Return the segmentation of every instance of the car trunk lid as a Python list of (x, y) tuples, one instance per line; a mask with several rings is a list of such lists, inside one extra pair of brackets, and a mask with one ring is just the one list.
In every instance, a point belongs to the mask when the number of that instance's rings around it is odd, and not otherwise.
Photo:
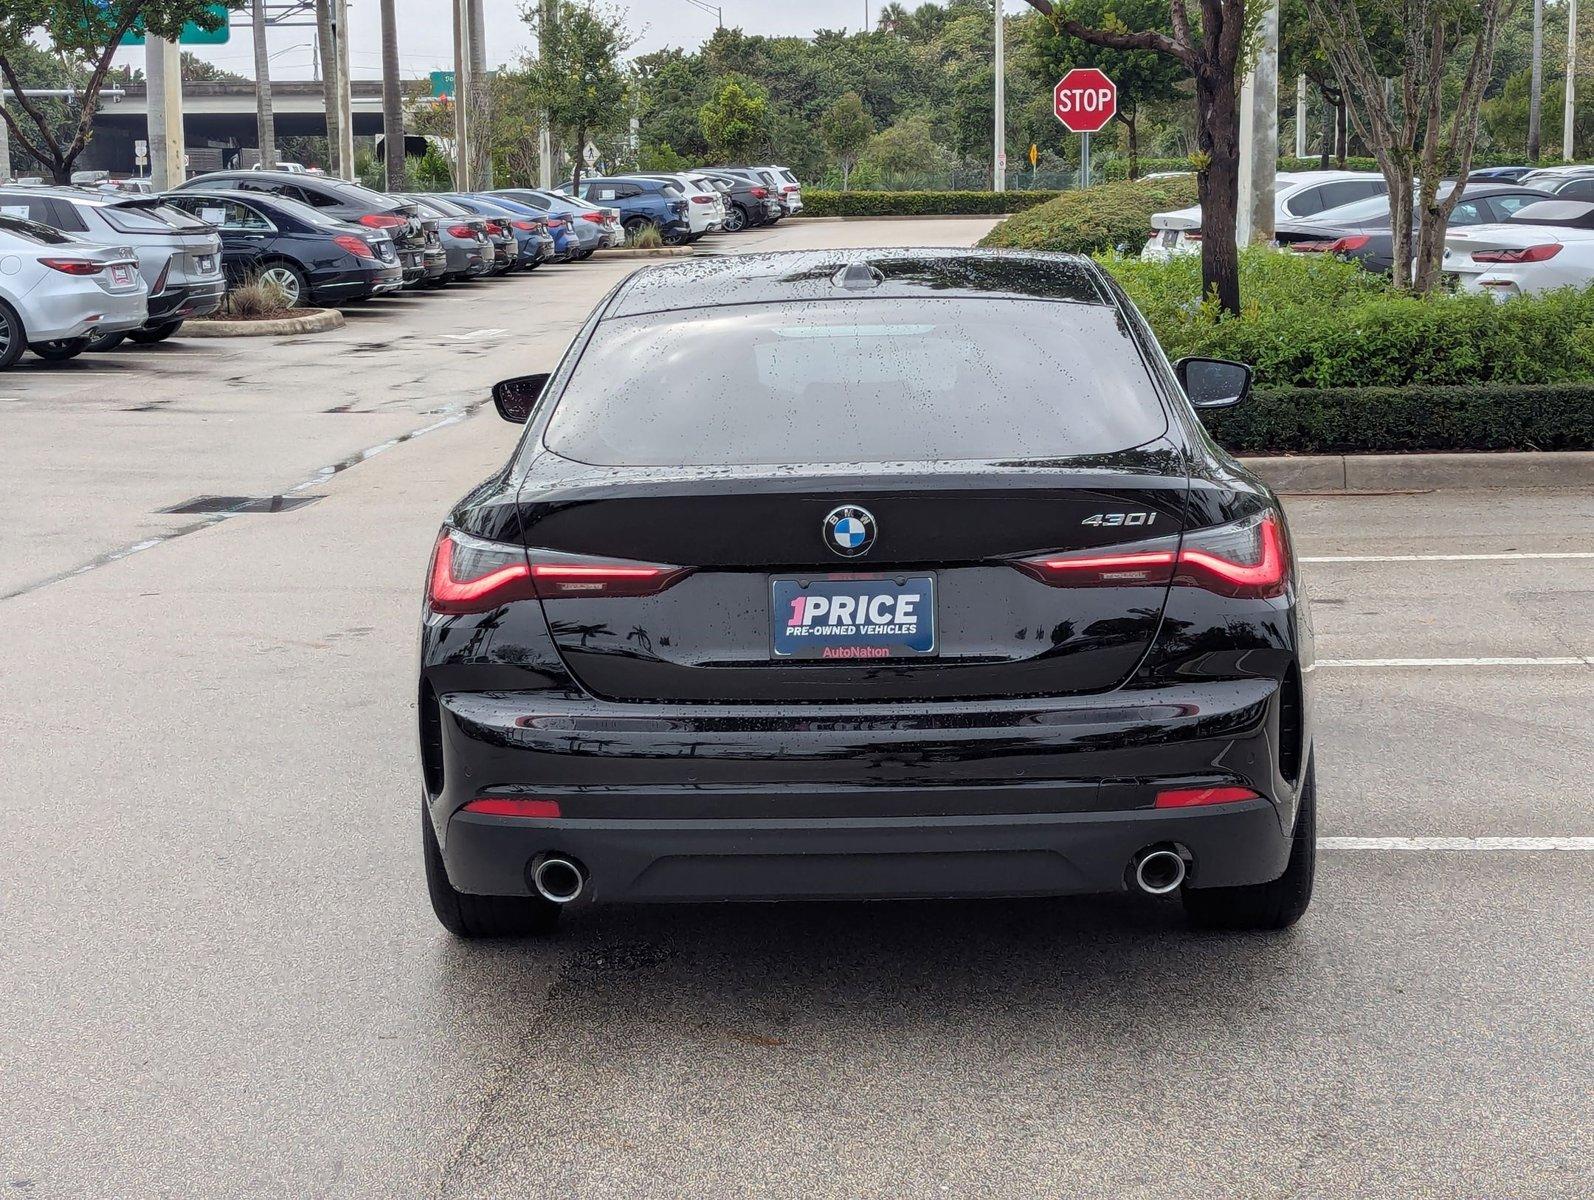
[[(521, 493), (518, 512), (527, 547), (585, 559), (669, 565), (686, 571), (653, 595), (549, 594), (541, 602), (560, 655), (577, 679), (597, 696), (626, 701), (705, 702), (879, 701), (1089, 692), (1113, 688), (1131, 674), (1156, 633), (1167, 592), (1166, 579), (1084, 587), (1054, 587), (1012, 560), (1175, 537), (1183, 529), (1187, 481), (1179, 455), (1165, 441), (1151, 448), (1040, 464), (909, 464), (785, 470), (771, 478), (768, 468), (687, 469), (590, 467), (561, 461), (563, 480)], [(922, 590), (933, 607), (933, 653), (915, 657), (794, 659), (776, 653), (776, 622), (787, 622), (789, 598), (839, 583)], [(826, 541), (835, 509), (866, 509), (874, 542), (856, 557), (843, 557)]]

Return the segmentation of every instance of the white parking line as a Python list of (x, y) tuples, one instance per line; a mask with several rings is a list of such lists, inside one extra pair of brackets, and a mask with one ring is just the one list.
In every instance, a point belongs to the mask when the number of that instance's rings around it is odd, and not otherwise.
[(502, 336), (509, 331), (501, 328), (484, 328), (457, 334), (449, 334), (441, 335), (447, 340), (472, 340), (482, 338)]
[(1416, 554), (1349, 556), (1317, 556), (1303, 557), (1299, 560), (1304, 563), (1340, 563), (1415, 562), (1451, 562), (1541, 560), (1594, 559), (1594, 551), (1582, 552), (1510, 552), (1486, 554)]
[(1323, 668), (1462, 667), (1535, 667), (1594, 666), (1594, 657), (1582, 656), (1560, 656), (1556, 657), (1487, 657), (1465, 658), (1389, 658), (1367, 659), (1318, 659), (1314, 665)]
[(1342, 836), (1318, 838), (1317, 844), (1320, 849), (1430, 852), (1443, 851), (1477, 852), (1484, 851), (1594, 851), (1594, 837), (1572, 836), (1529, 837), (1523, 836), (1469, 837), (1365, 837)]

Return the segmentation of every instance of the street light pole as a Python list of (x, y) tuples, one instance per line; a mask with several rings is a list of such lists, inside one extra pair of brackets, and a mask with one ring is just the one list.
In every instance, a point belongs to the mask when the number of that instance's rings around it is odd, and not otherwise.
[(1527, 153), (1530, 164), (1538, 164), (1541, 152), (1541, 122), (1543, 71), (1543, 0), (1533, 0), (1532, 47), (1531, 53), (1530, 98)]
[(474, 82), (471, 78), (471, 57), (469, 48), (471, 7), (470, 0), (452, 0), (455, 70), (454, 114), (455, 118), (455, 167), (454, 180), (456, 189), (462, 192), (470, 192), (474, 187), (470, 124), (471, 110), (474, 97)]
[(266, 0), (253, 0), (252, 32), (253, 38), (253, 50), (257, 82), (257, 127), (261, 169), (272, 170), (277, 164), (267, 38), (267, 21)]
[(993, 192), (1005, 192), (1005, 70), (1003, 0), (993, 0), (994, 64), (993, 149)]
[[(539, 188), (547, 190), (553, 187), (553, 162), (552, 135), (548, 110), (544, 107), (539, 114), (538, 164)], [(548, 46), (550, 25), (554, 17), (554, 0), (541, 0), (538, 28), (538, 56), (540, 62), (544, 57)]]
[(1563, 122), (1563, 160), (1570, 163), (1574, 157), (1574, 124), (1577, 48), (1577, 0), (1568, 0), (1568, 32), (1566, 77)]

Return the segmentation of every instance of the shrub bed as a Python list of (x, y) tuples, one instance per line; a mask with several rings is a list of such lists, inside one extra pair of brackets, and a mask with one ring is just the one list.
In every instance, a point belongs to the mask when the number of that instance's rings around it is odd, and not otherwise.
[(1594, 382), (1551, 385), (1260, 390), (1236, 409), (1204, 411), (1201, 415), (1213, 438), (1232, 453), (1380, 453), (1424, 451), (1594, 450)]
[(1046, 203), (1061, 194), (1054, 191), (916, 191), (892, 192), (811, 190), (803, 193), (804, 208), (798, 216), (926, 216), (972, 214), (976, 215), (1014, 213)]
[(1487, 296), (1436, 295), (1423, 299), (1391, 292), (1386, 279), (1332, 258), (1255, 249), (1241, 257), (1241, 315), (1219, 319), (1214, 301), (1199, 302), (1201, 282), (1199, 256), (1182, 256), (1160, 263), (1110, 256), (1101, 260), (1147, 316), (1168, 356), (1201, 355), (1235, 359), (1255, 366), (1260, 387), (1338, 388), (1550, 383), (1594, 379), (1594, 293), (1569, 290), (1500, 303)]
[(1187, 207), (1197, 202), (1195, 178), (1186, 176), (1159, 180), (1109, 183), (1059, 194), (1056, 198), (1012, 217), (994, 229), (979, 244), (989, 247), (1096, 253), (1123, 247), (1137, 251), (1146, 243), (1152, 213)]

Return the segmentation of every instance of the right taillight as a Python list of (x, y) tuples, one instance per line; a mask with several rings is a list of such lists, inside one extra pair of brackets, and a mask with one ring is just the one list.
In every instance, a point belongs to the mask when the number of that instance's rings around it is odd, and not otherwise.
[(1547, 260), (1556, 256), (1562, 248), (1561, 244), (1552, 243), (1536, 245), (1519, 249), (1505, 249), (1474, 252), (1471, 256), (1475, 262), (1501, 264), (1533, 263)]
[(1269, 598), (1284, 593), (1288, 580), (1288, 559), (1278, 518), (1273, 512), (1265, 512), (1228, 525), (1188, 531), (1183, 536), (1172, 582), (1236, 597)]
[(689, 568), (568, 554), (479, 539), (445, 527), (436, 542), (429, 577), (428, 600), (432, 612), (449, 614), (484, 612), (516, 600), (543, 598), (646, 596), (661, 591), (689, 572)]
[(1084, 550), (1013, 560), (1012, 565), (1052, 587), (1193, 586), (1228, 596), (1265, 599), (1282, 594), (1287, 585), (1288, 559), (1277, 517), (1269, 511), (1228, 525), (1188, 531), (1181, 538), (1169, 537), (1117, 547)]

